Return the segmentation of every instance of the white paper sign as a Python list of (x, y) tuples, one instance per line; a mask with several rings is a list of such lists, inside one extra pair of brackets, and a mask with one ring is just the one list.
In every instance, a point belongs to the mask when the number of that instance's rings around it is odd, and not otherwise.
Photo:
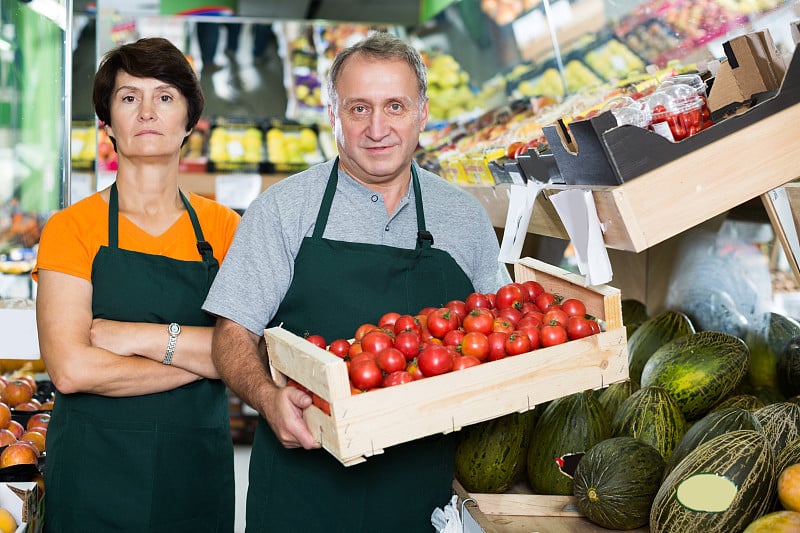
[(601, 225), (597, 213), (593, 197), (590, 191), (575, 189), (570, 189), (555, 194), (549, 197), (553, 204), (569, 236), (576, 253), (580, 273), (585, 276), (587, 285), (596, 285), (608, 283), (612, 278), (612, 272), (610, 262), (603, 238)]
[(234, 209), (246, 209), (255, 198), (259, 195), (262, 190), (262, 177), (258, 174), (231, 174), (227, 175), (218, 175), (215, 179), (215, 197), (218, 202)]
[(545, 185), (535, 180), (530, 180), (527, 185), (512, 184), (509, 189), (509, 203), (505, 227), (498, 260), (502, 262), (512, 264), (519, 260), (531, 217), (536, 197)]

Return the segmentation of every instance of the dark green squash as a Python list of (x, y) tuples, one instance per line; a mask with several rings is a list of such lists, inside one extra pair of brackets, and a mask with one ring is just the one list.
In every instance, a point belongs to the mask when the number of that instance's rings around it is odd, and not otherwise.
[(454, 473), (456, 478), (468, 492), (487, 493), (501, 493), (507, 490), (524, 469), (532, 427), (533, 411), (522, 413), (514, 413), (466, 427), (458, 433)]
[(534, 494), (559, 495), (573, 495), (573, 471), (585, 452), (599, 442), (611, 436), (609, 421), (605, 411), (591, 392), (583, 392), (566, 396), (552, 401), (541, 415), (532, 435), (527, 458), (527, 476)]
[(592, 447), (579, 463), (574, 478), (574, 494), (581, 512), (591, 521), (605, 528), (622, 530), (633, 529), (644, 526), (648, 521), (652, 502), (659, 488), (665, 464), (661, 454), (651, 446), (643, 443), (631, 437), (617, 437), (605, 440)]

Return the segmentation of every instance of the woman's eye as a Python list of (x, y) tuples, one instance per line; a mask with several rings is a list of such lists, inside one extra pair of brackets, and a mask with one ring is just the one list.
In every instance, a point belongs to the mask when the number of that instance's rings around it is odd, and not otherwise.
[(162, 102), (168, 102), (172, 100), (173, 99), (171, 95), (165, 95), (167, 94), (163, 95), (160, 98)]
[(135, 99), (133, 96), (129, 95), (128, 96), (124, 96), (122, 99), (122, 101), (126, 102), (130, 102), (128, 103), (135, 101)]

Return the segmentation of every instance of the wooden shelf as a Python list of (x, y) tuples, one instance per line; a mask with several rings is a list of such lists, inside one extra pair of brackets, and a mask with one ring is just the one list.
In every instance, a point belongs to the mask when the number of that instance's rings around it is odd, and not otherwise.
[[(607, 247), (624, 251), (641, 252), (667, 239), (800, 177), (800, 136), (792, 135), (794, 125), (800, 123), (800, 104), (794, 104), (773, 115), (751, 124), (618, 186), (549, 186), (537, 200), (528, 230), (532, 233), (568, 239), (566, 231), (548, 197), (568, 188), (592, 190), (600, 221), (604, 228), (604, 239)], [(508, 201), (508, 185), (463, 187), (482, 202), (495, 226), (504, 227)]]

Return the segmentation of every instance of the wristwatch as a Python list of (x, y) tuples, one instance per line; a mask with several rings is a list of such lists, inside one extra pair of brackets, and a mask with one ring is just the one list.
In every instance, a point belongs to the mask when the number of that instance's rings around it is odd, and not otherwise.
[(174, 353), (178, 337), (181, 332), (181, 326), (176, 323), (169, 324), (167, 329), (169, 336), (169, 340), (164, 359), (163, 359), (162, 363), (166, 365), (171, 365), (172, 360)]

